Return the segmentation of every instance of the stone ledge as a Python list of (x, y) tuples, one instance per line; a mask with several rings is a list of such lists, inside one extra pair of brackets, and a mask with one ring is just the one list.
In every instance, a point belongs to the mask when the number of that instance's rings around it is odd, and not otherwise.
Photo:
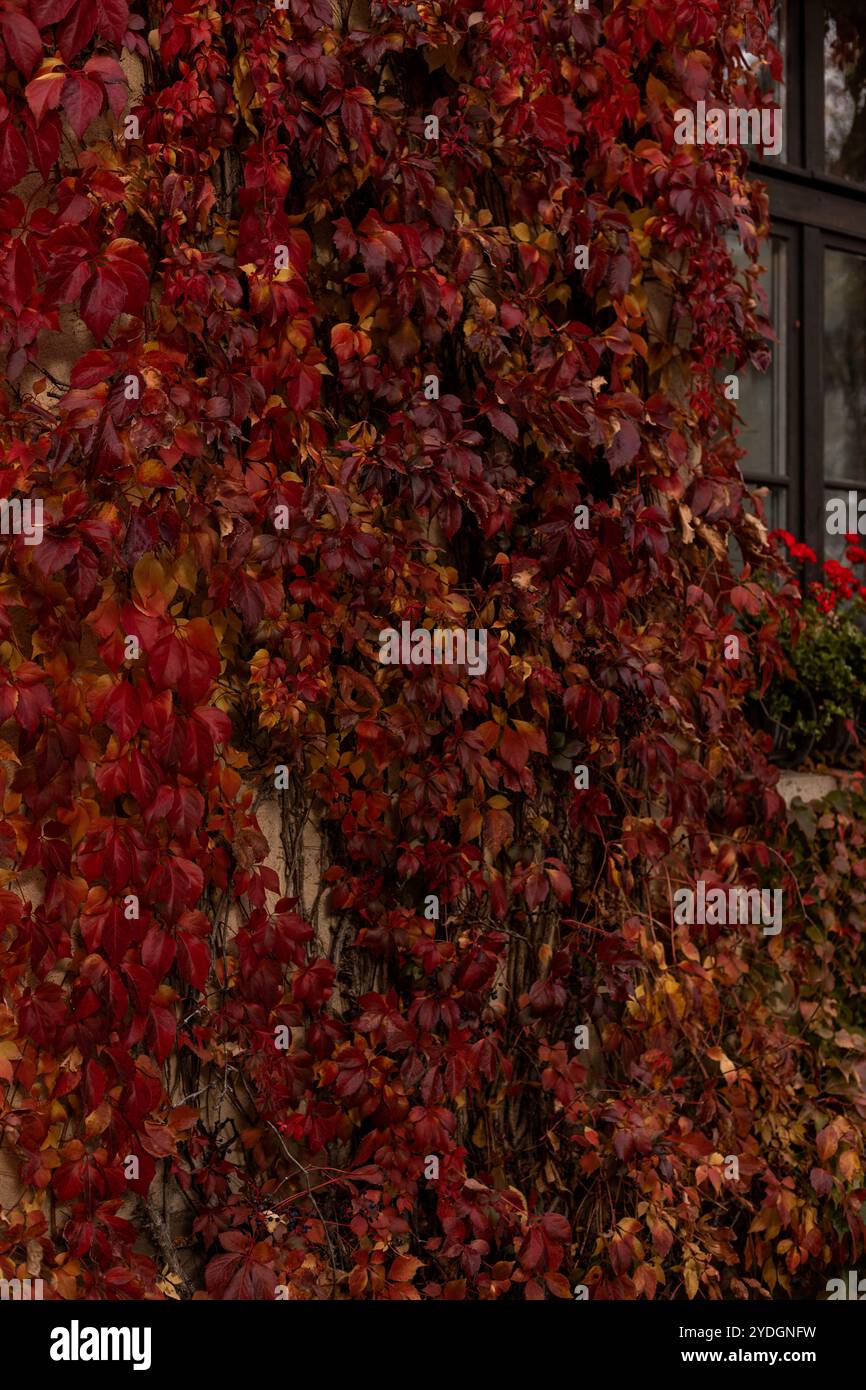
[(780, 793), (789, 807), (797, 797), (806, 803), (818, 801), (837, 788), (838, 780), (835, 774), (829, 773), (825, 774), (795, 771), (781, 773), (777, 786)]

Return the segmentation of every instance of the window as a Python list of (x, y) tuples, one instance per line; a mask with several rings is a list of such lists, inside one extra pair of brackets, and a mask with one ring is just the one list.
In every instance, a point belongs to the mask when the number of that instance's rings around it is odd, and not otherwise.
[(861, 0), (839, 0), (825, 5), (824, 22), (824, 166), (827, 172), (845, 179), (866, 182), (866, 31)]
[[(765, 506), (769, 523), (793, 531), (824, 558), (841, 555), (845, 537), (826, 534), (827, 500), (854, 492), (866, 498), (866, 5), (863, 0), (782, 0), (778, 7), (775, 32), (786, 62), (782, 100), (785, 135), (781, 153), (776, 159), (753, 159), (751, 172), (768, 186), (773, 234), (765, 249), (763, 285), (778, 338), (772, 367), (764, 376), (750, 371), (742, 377), (739, 413), (744, 422), (739, 442), (748, 451), (740, 465), (751, 486), (766, 489)], [(767, 91), (774, 86), (771, 73), (758, 74)]]
[[(770, 368), (763, 374), (750, 369), (742, 374), (738, 411), (744, 423), (737, 442), (748, 452), (739, 465), (752, 484), (759, 484), (769, 490), (764, 502), (766, 515), (771, 527), (788, 528), (791, 460), (788, 447), (788, 387), (787, 370), (788, 336), (786, 329), (788, 313), (789, 243), (786, 237), (774, 234), (765, 253), (767, 272), (760, 282), (768, 301), (768, 316), (776, 328), (777, 336)], [(735, 259), (746, 264), (746, 258), (741, 255)]]

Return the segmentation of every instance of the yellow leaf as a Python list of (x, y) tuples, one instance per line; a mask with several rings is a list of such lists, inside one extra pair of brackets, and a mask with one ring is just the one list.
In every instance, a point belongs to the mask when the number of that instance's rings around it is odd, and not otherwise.
[(856, 1152), (852, 1149), (847, 1149), (840, 1157), (838, 1161), (838, 1169), (839, 1175), (847, 1181), (852, 1181), (859, 1168), (859, 1162)]
[(85, 1121), (85, 1132), (87, 1137), (91, 1138), (103, 1133), (110, 1123), (112, 1116), (112, 1109), (108, 1102), (103, 1102), (101, 1105), (87, 1115)]
[(404, 366), (412, 357), (416, 356), (421, 346), (421, 340), (417, 330), (409, 318), (407, 316), (402, 322), (399, 328), (389, 337), (389, 347), (393, 358), (400, 367)]
[(650, 75), (647, 80), (646, 89), (647, 97), (652, 101), (663, 107), (670, 101), (670, 94), (668, 89), (665, 84), (655, 77)]
[(175, 562), (172, 572), (180, 587), (189, 592), (193, 592), (196, 588), (198, 568), (193, 550), (190, 546)]
[(168, 579), (163, 567), (153, 554), (146, 554), (139, 559), (133, 571), (134, 584), (137, 594), (134, 600), (140, 610), (150, 615), (163, 614), (177, 591), (178, 584), (173, 580)]

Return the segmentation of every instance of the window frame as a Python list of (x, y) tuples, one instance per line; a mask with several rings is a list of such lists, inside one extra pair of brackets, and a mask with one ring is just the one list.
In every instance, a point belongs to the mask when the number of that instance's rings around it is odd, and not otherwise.
[(827, 478), (824, 463), (824, 255), (828, 248), (866, 256), (866, 183), (848, 181), (824, 172), (824, 4), (811, 0), (787, 0), (785, 35), (785, 143), (780, 157), (768, 161), (756, 155), (749, 160), (749, 176), (765, 185), (769, 197), (771, 234), (789, 241), (786, 321), (775, 324), (778, 332), (785, 332), (787, 356), (786, 480), (749, 472), (745, 479), (751, 486), (787, 488), (786, 526), (823, 558), (825, 553), (825, 501), (828, 487), (841, 491), (853, 488), (866, 497), (866, 478), (858, 482)]

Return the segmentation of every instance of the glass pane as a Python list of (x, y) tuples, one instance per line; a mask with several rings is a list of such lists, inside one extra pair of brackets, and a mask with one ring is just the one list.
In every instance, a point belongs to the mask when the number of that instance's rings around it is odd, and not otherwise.
[[(765, 162), (771, 163), (798, 162), (793, 161), (789, 150), (787, 108), (784, 82), (774, 78), (769, 63), (765, 61), (760, 63), (751, 54), (745, 53), (746, 61), (754, 71), (760, 87), (763, 92), (772, 94), (772, 105), (779, 109), (782, 132), (782, 142), (779, 154), (771, 155), (766, 153), (761, 156)], [(782, 56), (782, 71), (786, 72), (787, 58), (788, 7), (787, 0), (779, 0), (769, 30), (769, 37)]]
[(826, 0), (824, 10), (825, 130), (825, 170), (835, 176), (866, 183), (866, 14), (862, 0)]
[[(743, 502), (744, 511), (759, 516), (759, 503), (763, 509), (762, 519), (768, 531), (788, 529), (787, 488), (769, 488), (753, 484)], [(728, 559), (736, 576), (742, 573), (745, 561), (739, 542), (731, 532), (728, 539)]]
[[(779, 154), (768, 154), (759, 149), (748, 150), (753, 157), (765, 160), (767, 164), (792, 163), (788, 153), (788, 132), (787, 109), (785, 105), (785, 91), (780, 72), (774, 76), (766, 57), (761, 60), (745, 48), (742, 55), (749, 70), (755, 74), (760, 90), (772, 93), (773, 105), (780, 112), (781, 130), (781, 148)], [(785, 36), (788, 24), (788, 0), (779, 0), (768, 30), (769, 37), (780, 52), (784, 72), (785, 54)]]
[(787, 529), (788, 518), (787, 507), (788, 495), (786, 489), (779, 489), (773, 488), (765, 502), (765, 511), (770, 529)]
[(787, 320), (787, 243), (775, 237), (764, 250), (766, 272), (757, 282), (766, 295), (768, 316), (777, 334), (777, 340), (772, 346), (772, 356), (769, 368), (763, 374), (750, 366), (741, 373), (738, 411), (742, 421), (737, 443), (748, 451), (739, 464), (744, 475), (765, 475), (786, 476), (787, 360), (786, 326)]
[(845, 478), (866, 481), (866, 367), (866, 257), (830, 249), (825, 252), (824, 360), (825, 364), (824, 399), (824, 471), (827, 478)]
[[(769, 530), (787, 529), (787, 488), (758, 488), (756, 484), (750, 491), (758, 493), (763, 504), (765, 522)], [(746, 504), (746, 509), (757, 513), (757, 509), (750, 498)]]
[(835, 559), (845, 563), (846, 534), (859, 534), (858, 529), (860, 524), (866, 525), (866, 516), (861, 516), (858, 505), (863, 502), (863, 510), (866, 514), (866, 492), (847, 490), (829, 490), (825, 492), (825, 502), (824, 525), (825, 530), (824, 559)]

